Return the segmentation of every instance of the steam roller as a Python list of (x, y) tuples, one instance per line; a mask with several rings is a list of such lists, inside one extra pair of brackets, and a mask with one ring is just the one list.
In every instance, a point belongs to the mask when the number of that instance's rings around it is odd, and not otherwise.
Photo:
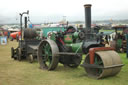
[[(99, 45), (100, 43), (99, 47), (97, 43), (97, 45), (95, 44), (96, 45), (91, 45), (91, 47), (90, 47), (85, 59), (84, 60), (83, 64), (82, 65), (87, 73), (88, 75), (88, 76), (98, 79), (109, 76), (113, 76), (119, 73), (121, 69), (121, 68), (123, 65), (121, 60), (120, 57), (117, 52), (114, 51), (114, 48), (108, 47), (103, 47), (105, 46), (104, 42), (102, 38), (102, 35), (99, 35), (99, 38), (98, 38), (98, 36), (96, 40), (100, 39), (100, 41)], [(86, 4), (85, 6), (84, 4), (85, 10), (85, 17), (86, 15), (85, 20), (86, 28), (89, 30), (91, 27), (91, 4)]]
[(109, 76), (113, 76), (119, 73), (123, 65), (119, 55), (114, 50), (114, 48), (109, 47), (105, 47), (104, 42), (101, 36), (103, 35), (96, 34), (91, 28), (91, 6), (90, 4), (86, 4), (85, 6), (84, 4), (85, 10), (85, 21), (86, 28), (80, 29), (81, 30), (76, 30), (75, 28), (70, 26), (66, 28), (66, 29), (64, 32), (60, 31), (56, 33), (51, 33), (50, 37), (41, 41), (38, 47), (37, 56), (40, 66), (41, 69), (51, 70), (55, 70), (57, 67), (59, 62), (60, 63), (66, 66), (73, 68), (77, 68), (81, 63), (83, 54), (86, 54), (86, 56), (82, 65), (81, 65), (85, 70), (88, 76), (98, 79)]

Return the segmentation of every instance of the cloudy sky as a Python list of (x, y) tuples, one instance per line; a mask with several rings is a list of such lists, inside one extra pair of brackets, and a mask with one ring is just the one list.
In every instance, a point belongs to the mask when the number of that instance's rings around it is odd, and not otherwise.
[(66, 16), (66, 19), (69, 21), (75, 21), (77, 20), (84, 21), (84, 9), (83, 5), (86, 4), (92, 4), (92, 20), (99, 20), (122, 19), (128, 19), (128, 0), (0, 0), (0, 23), (18, 23), (19, 21), (19, 13), (26, 12), (28, 9), (30, 12), (30, 18), (33, 23), (53, 21), (59, 21), (63, 19), (63, 16)]

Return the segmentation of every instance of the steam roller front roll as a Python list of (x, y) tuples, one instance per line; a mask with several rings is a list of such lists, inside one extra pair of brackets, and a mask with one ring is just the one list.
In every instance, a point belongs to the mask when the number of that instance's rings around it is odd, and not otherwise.
[(94, 63), (92, 64), (90, 64), (90, 54), (87, 54), (87, 55), (84, 61), (83, 66), (88, 75), (88, 76), (93, 77), (97, 79), (98, 79), (109, 76), (113, 76), (119, 73), (121, 69), (121, 68), (123, 65), (119, 55), (115, 51), (111, 50), (106, 50), (108, 51), (98, 51), (94, 53)]

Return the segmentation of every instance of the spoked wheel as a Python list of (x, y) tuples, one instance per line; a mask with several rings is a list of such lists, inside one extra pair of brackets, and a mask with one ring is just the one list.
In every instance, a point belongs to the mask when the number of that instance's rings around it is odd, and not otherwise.
[(11, 47), (11, 58), (14, 58), (14, 49), (15, 48)]
[(55, 55), (58, 51), (59, 52), (58, 46), (56, 44), (53, 40), (44, 40), (39, 44), (38, 53), (38, 57), (37, 55), (40, 66), (41, 69), (54, 70), (57, 66), (59, 61), (59, 57)]
[(80, 65), (82, 58), (82, 56), (78, 55), (76, 55), (72, 57), (71, 60), (72, 63), (66, 65), (72, 68), (76, 68)]
[(32, 54), (31, 54), (28, 56), (28, 60), (31, 64), (34, 60), (34, 58)]
[[(100, 75), (103, 71), (103, 69), (99, 68), (87, 68), (85, 69), (89, 76), (94, 77), (94, 78), (100, 76)], [(100, 57), (96, 54), (95, 53), (94, 64), (99, 66), (103, 66), (103, 63)], [(87, 64), (91, 64), (90, 63), (89, 53), (86, 57), (85, 61)]]
[(22, 56), (21, 52), (21, 48), (17, 48), (17, 60), (21, 61), (21, 54)]
[[(115, 75), (119, 73), (121, 69), (122, 65), (122, 64), (119, 54), (114, 51), (98, 51), (100, 52), (96, 52), (94, 56), (94, 64), (92, 69), (92, 67), (90, 68), (89, 66), (85, 67), (85, 69), (88, 75), (89, 76), (97, 79), (109, 76)], [(88, 53), (84, 61), (83, 66), (84, 64), (89, 65), (90, 63), (90, 58)], [(98, 69), (97, 67), (95, 68), (93, 67), (98, 66)]]

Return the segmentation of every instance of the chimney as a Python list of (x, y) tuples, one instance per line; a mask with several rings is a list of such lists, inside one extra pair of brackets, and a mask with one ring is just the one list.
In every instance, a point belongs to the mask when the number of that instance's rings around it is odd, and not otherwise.
[(27, 27), (27, 17), (25, 17), (25, 30)]
[(91, 30), (91, 4), (86, 4), (84, 5), (85, 11), (85, 25), (87, 30)]

